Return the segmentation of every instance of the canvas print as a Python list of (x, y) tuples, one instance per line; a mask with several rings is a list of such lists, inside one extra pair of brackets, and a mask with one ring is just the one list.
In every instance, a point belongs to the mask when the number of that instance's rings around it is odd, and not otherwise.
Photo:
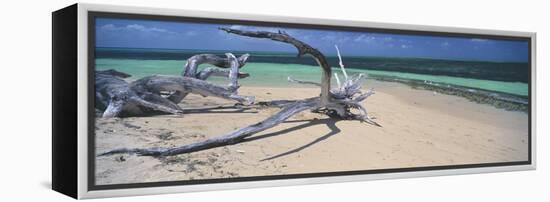
[(529, 160), (529, 39), (384, 30), (347, 29), (335, 27), (277, 25), (174, 19), (121, 18), (99, 16), (93, 22), (93, 54), (95, 111), (92, 148), (94, 152), (92, 178), (96, 186), (164, 182), (197, 182), (218, 179), (243, 179), (266, 176), (296, 176), (364, 171), (472, 165), (491, 165), (497, 163), (525, 162)]

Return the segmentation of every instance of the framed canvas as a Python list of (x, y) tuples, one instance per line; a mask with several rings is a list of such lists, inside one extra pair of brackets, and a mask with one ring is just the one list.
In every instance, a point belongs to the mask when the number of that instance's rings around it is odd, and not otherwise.
[(52, 189), (76, 198), (90, 198), (320, 183), (525, 170), (535, 169), (535, 33), (318, 19), (88, 4), (76, 4), (53, 13), (53, 161)]

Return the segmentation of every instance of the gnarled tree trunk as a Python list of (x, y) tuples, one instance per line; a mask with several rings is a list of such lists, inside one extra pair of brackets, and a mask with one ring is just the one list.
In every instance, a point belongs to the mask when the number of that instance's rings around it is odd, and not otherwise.
[(178, 92), (185, 95), (190, 93), (199, 94), (205, 96), (214, 96), (226, 99), (234, 100), (240, 103), (250, 104), (254, 102), (254, 96), (242, 96), (237, 94), (238, 84), (238, 78), (248, 75), (239, 72), (239, 68), (244, 64), (248, 55), (241, 56), (240, 60), (229, 52), (226, 59), (222, 60), (215, 56), (207, 57), (210, 58), (216, 57), (215, 61), (223, 61), (216, 64), (229, 68), (229, 71), (212, 67), (199, 72), (204, 79), (213, 74), (225, 76), (229, 77), (229, 82), (228, 86), (221, 86), (199, 79), (192, 77), (184, 77), (155, 75), (142, 78), (130, 83), (122, 79), (131, 76), (114, 70), (97, 71), (95, 76), (96, 84), (96, 108), (104, 112), (102, 117), (107, 118), (121, 116), (144, 116), (162, 113), (180, 114), (183, 110), (172, 99), (161, 97), (161, 92), (165, 91)]

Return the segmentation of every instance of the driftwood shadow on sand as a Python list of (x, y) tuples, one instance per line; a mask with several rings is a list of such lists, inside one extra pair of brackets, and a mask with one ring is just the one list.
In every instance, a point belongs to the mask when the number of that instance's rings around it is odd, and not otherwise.
[(305, 128), (316, 125), (320, 125), (323, 124), (327, 126), (330, 130), (328, 133), (304, 145), (286, 152), (282, 153), (260, 160), (261, 161), (272, 160), (281, 157), (289, 155), (303, 150), (317, 143), (327, 139), (332, 136), (337, 134), (342, 131), (336, 126), (337, 119), (326, 118), (324, 119), (298, 120), (292, 121), (287, 121), (284, 123), (301, 122), (307, 122), (305, 123), (282, 130), (258, 136), (250, 137), (251, 138), (246, 138), (242, 141), (245, 142), (252, 141), (276, 136), (280, 135)]
[(217, 106), (208, 107), (196, 108), (184, 109), (182, 110), (184, 114), (190, 113), (197, 114), (220, 113), (220, 114), (231, 113), (258, 113), (258, 111), (252, 111), (252, 110), (256, 109), (250, 106), (240, 105), (235, 104), (237, 105)]

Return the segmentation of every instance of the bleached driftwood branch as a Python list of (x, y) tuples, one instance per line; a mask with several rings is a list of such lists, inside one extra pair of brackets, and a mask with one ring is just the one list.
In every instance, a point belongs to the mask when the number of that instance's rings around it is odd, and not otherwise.
[(176, 114), (181, 113), (182, 109), (174, 103), (159, 95), (149, 92), (133, 88), (132, 85), (122, 79), (130, 76), (127, 74), (113, 70), (108, 70), (106, 71), (96, 71), (95, 78), (96, 96), (96, 108), (103, 111), (102, 117), (106, 118), (120, 116), (128, 116), (150, 114), (157, 112)]
[[(210, 76), (229, 77), (229, 71), (225, 69), (221, 69), (216, 67), (206, 67), (198, 73), (196, 74), (196, 78), (201, 80), (205, 80), (209, 78)], [(245, 78), (251, 76), (247, 73), (239, 72), (238, 74), (238, 78)]]
[(209, 139), (190, 144), (172, 148), (163, 148), (127, 149), (125, 148), (112, 150), (101, 154), (99, 156), (109, 155), (123, 153), (150, 156), (168, 156), (194, 152), (207, 149), (228, 145), (236, 144), (257, 133), (280, 124), (290, 117), (295, 114), (312, 108), (319, 103), (318, 98), (313, 98), (292, 103), (285, 107), (280, 111), (272, 116), (260, 122), (228, 133), (219, 137)]
[[(100, 156), (122, 153), (155, 156), (163, 156), (174, 155), (193, 152), (217, 147), (227, 145), (236, 144), (257, 133), (278, 125), (297, 113), (307, 110), (311, 110), (317, 113), (322, 113), (335, 118), (364, 121), (373, 125), (380, 126), (369, 117), (366, 110), (360, 103), (374, 93), (372, 89), (366, 92), (361, 92), (362, 73), (349, 78), (346, 72), (338, 49), (337, 51), (340, 61), (340, 65), (341, 69), (344, 74), (344, 82), (339, 84), (337, 88), (330, 90), (331, 70), (324, 55), (317, 50), (281, 31), (277, 33), (260, 31), (259, 32), (238, 30), (227, 28), (219, 28), (229, 33), (250, 37), (265, 38), (291, 44), (295, 46), (299, 52), (298, 56), (310, 53), (323, 70), (323, 77), (320, 85), (322, 90), (320, 96), (296, 101), (281, 100), (267, 103), (282, 107), (281, 111), (259, 122), (233, 131), (221, 136), (181, 146), (171, 148), (117, 149), (100, 154)], [(299, 81), (299, 83), (315, 84), (317, 83)], [(358, 114), (352, 113), (352, 109), (359, 110)]]
[[(182, 76), (196, 78), (198, 66), (202, 64), (210, 64), (220, 68), (231, 68), (231, 61), (227, 58), (223, 58), (213, 54), (199, 54), (193, 56), (189, 58), (185, 64), (182, 72)], [(244, 54), (237, 58), (238, 62), (238, 69), (245, 65), (247, 60), (250, 55), (248, 54)]]
[(244, 36), (258, 38), (264, 38), (272, 40), (290, 44), (297, 48), (298, 52), (297, 57), (300, 57), (307, 54), (313, 57), (314, 59), (323, 70), (321, 82), (321, 87), (320, 106), (323, 106), (330, 102), (330, 88), (331, 68), (327, 61), (325, 57), (321, 52), (307, 44), (289, 35), (283, 31), (276, 32), (258, 31), (247, 31), (228, 28), (223, 28), (218, 28), (228, 33)]
[[(182, 75), (184, 77), (194, 78), (202, 80), (206, 80), (210, 76), (221, 76), (228, 77), (230, 73), (226, 70), (220, 69), (218, 68), (230, 68), (231, 64), (227, 57), (223, 58), (213, 54), (199, 54), (188, 58), (183, 68)], [(180, 102), (189, 94), (184, 92), (179, 91), (175, 91), (167, 98), (176, 104)], [(243, 54), (238, 59), (238, 69), (245, 65), (250, 55), (248, 54)], [(197, 72), (198, 68), (202, 64), (208, 64), (216, 66), (214, 67), (210, 67), (206, 68), (199, 72)], [(239, 73), (239, 78), (244, 78), (249, 75), (245, 73)]]
[(228, 74), (230, 82), (226, 87), (213, 84), (203, 80), (188, 77), (162, 76), (158, 75), (145, 77), (134, 82), (134, 86), (145, 89), (146, 91), (158, 93), (165, 91), (177, 91), (185, 93), (191, 93), (206, 96), (213, 96), (237, 101), (241, 103), (250, 104), (254, 102), (254, 96), (242, 96), (237, 94), (238, 84), (238, 63), (235, 57), (230, 53), (226, 54), (231, 60), (232, 66)]
[(242, 96), (237, 94), (238, 85), (239, 69), (242, 65), (233, 54), (227, 53), (227, 66), (231, 69), (228, 71), (218, 71), (229, 78), (229, 83), (226, 87), (213, 84), (206, 81), (190, 77), (165, 76), (159, 75), (150, 76), (139, 79), (131, 83), (126, 82), (122, 78), (130, 76), (127, 74), (113, 70), (101, 71), (96, 71), (96, 108), (103, 111), (103, 117), (127, 116), (137, 116), (150, 115), (156, 113), (168, 113), (177, 114), (183, 111), (175, 102), (161, 96), (161, 92), (165, 91), (180, 92), (187, 95), (189, 93), (199, 94), (205, 96), (213, 96), (233, 100), (242, 103), (250, 104), (254, 102), (254, 96)]

